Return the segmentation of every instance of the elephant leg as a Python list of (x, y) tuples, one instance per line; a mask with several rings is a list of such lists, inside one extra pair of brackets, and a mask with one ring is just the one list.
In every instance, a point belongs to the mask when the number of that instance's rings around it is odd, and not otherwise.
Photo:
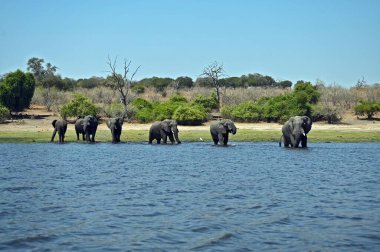
[(94, 132), (92, 133), (92, 137), (91, 141), (94, 142), (95, 142), (95, 136), (96, 132)]
[(225, 146), (227, 145), (228, 141), (228, 136), (229, 138), (228, 132), (224, 137), (224, 141), (223, 142)]
[(301, 146), (304, 148), (308, 147), (307, 146), (307, 135), (304, 135), (301, 140)]
[(161, 138), (156, 138), (157, 142), (157, 144), (160, 144), (161, 142)]
[(85, 141), (85, 133), (83, 131), (82, 136), (82, 140)]
[(168, 134), (169, 138), (169, 139), (173, 145), (174, 142), (174, 139), (173, 134)]
[(58, 130), (54, 129), (51, 139), (51, 142), (53, 142), (56, 134), (58, 132), (56, 131)]
[(223, 143), (224, 145), (224, 138), (222, 134), (218, 134), (218, 140), (221, 145)]
[(76, 130), (77, 141), (79, 141), (79, 134), (81, 134), (77, 131)]
[(167, 142), (167, 134), (165, 133), (163, 133), (162, 140), (163, 138), (163, 143), (166, 144)]
[(212, 138), (215, 145), (217, 145), (219, 140), (217, 136), (213, 135), (212, 134)]

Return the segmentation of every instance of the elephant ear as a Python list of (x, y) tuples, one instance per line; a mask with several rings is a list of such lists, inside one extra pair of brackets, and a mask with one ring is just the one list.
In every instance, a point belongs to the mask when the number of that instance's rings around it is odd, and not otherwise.
[(123, 125), (123, 121), (124, 122), (123, 118), (118, 118), (118, 123), (119, 121), (120, 125)]
[(226, 126), (227, 128), (229, 127), (225, 125), (227, 124), (225, 123), (220, 123), (218, 128), (218, 132), (222, 134), (226, 134), (227, 133)]
[(106, 124), (109, 129), (110, 127), (110, 119), (106, 121)]
[(292, 116), (289, 120), (289, 128), (292, 133), (294, 129), (294, 119)]
[(161, 128), (166, 132), (170, 132), (171, 130), (169, 124), (166, 122), (161, 122)]
[(304, 128), (305, 134), (309, 133), (309, 130), (310, 132), (312, 126), (312, 122), (310, 118), (308, 116), (304, 116), (303, 118), (304, 124), (305, 125)]

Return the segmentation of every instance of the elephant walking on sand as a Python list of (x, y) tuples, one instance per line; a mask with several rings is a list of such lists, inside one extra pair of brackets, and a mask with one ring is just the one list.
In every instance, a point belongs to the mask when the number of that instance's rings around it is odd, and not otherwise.
[(237, 129), (235, 125), (232, 120), (226, 119), (222, 119), (224, 120), (219, 120), (210, 124), (210, 131), (214, 144), (216, 145), (220, 144), (226, 146), (228, 142), (229, 133), (231, 133), (235, 135), (237, 131)]
[[(98, 124), (96, 117), (89, 115), (91, 116), (86, 116), (82, 119), (80, 118), (76, 121), (75, 126), (76, 133), (77, 137), (77, 140), (79, 140), (79, 134), (82, 134), (82, 138), (88, 142), (91, 141), (91, 142), (95, 142), (95, 136)], [(91, 134), (91, 139), (90, 137)]]
[(58, 132), (59, 139), (59, 143), (63, 143), (64, 141), (65, 134), (67, 129), (67, 124), (66, 120), (53, 120), (52, 124), (54, 128), (54, 130), (51, 138), (51, 142), (53, 142), (56, 134)]
[(110, 130), (112, 135), (112, 143), (118, 143), (120, 142), (120, 138), (122, 130), (122, 126), (123, 124), (124, 118), (116, 117), (118, 118), (112, 118), (107, 121), (107, 126)]
[(307, 135), (311, 129), (312, 125), (312, 122), (310, 118), (306, 116), (294, 116), (296, 117), (292, 117), (287, 121), (286, 121), (282, 128), (282, 135), (279, 142), (279, 146), (281, 147), (281, 142), (283, 137), (284, 145), (286, 147), (291, 147), (298, 148), (298, 147), (300, 143), (303, 148), (307, 148)]
[(168, 119), (164, 119), (166, 120), (156, 122), (152, 124), (152, 125), (149, 132), (149, 143), (152, 144), (153, 140), (156, 140), (159, 145), (162, 139), (165, 145), (167, 142), (167, 136), (173, 145), (176, 141), (179, 145), (181, 142), (178, 135), (179, 131), (177, 127), (177, 122), (174, 120)]

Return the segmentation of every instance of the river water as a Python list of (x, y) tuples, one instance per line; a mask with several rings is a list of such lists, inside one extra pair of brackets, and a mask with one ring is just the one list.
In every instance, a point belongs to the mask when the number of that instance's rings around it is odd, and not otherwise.
[(105, 251), (338, 251), (380, 251), (380, 143), (309, 143), (309, 149), (287, 149), (278, 147), (278, 143), (233, 143), (228, 147), (215, 147), (207, 142), (176, 145), (121, 144), (113, 145), (108, 143), (86, 144), (75, 143), (57, 144), (44, 143), (22, 144), (0, 144), (0, 250)]

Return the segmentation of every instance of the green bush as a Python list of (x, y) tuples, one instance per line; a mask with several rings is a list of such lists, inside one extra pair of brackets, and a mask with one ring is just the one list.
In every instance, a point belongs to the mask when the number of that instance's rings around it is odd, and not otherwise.
[(153, 113), (153, 110), (150, 108), (143, 108), (138, 110), (137, 110), (134, 115), (134, 119), (141, 123), (146, 123), (151, 122), (155, 120)]
[(180, 105), (181, 104), (169, 102), (164, 102), (162, 103), (154, 103), (153, 106), (153, 116), (154, 120), (161, 120), (168, 119), (172, 118), (175, 111)]
[(200, 94), (197, 95), (194, 100), (193, 103), (194, 104), (203, 106), (207, 111), (208, 112), (209, 112), (213, 109), (217, 109), (218, 108), (218, 104), (216, 94), (214, 93), (213, 92), (210, 96), (206, 97)]
[(233, 113), (233, 111), (236, 107), (235, 105), (231, 105), (229, 106), (223, 106), (221, 110), (221, 114), (223, 118), (228, 119), (232, 119), (233, 121), (232, 111)]
[(169, 98), (169, 102), (174, 103), (186, 103), (188, 102), (186, 98), (182, 96), (178, 95), (174, 95)]
[(142, 98), (138, 98), (134, 99), (131, 103), (131, 105), (133, 105), (136, 109), (149, 108), (151, 109), (152, 108), (152, 104), (146, 100)]
[(86, 97), (83, 95), (79, 94), (75, 94), (72, 96), (74, 96), (72, 100), (62, 106), (60, 110), (60, 114), (63, 118), (72, 117), (83, 117), (88, 115), (97, 116), (98, 112), (98, 108)]
[(145, 88), (144, 86), (139, 84), (140, 85), (136, 85), (131, 88), (133, 92), (138, 93), (136, 94), (141, 94), (145, 92)]
[(361, 100), (358, 105), (354, 107), (355, 113), (357, 115), (362, 115), (360, 116), (366, 115), (369, 120), (373, 118), (376, 113), (380, 111), (380, 103), (368, 101)]
[(104, 110), (105, 114), (109, 117), (123, 117), (125, 114), (125, 110), (124, 105), (119, 102), (114, 102), (110, 104), (106, 106), (105, 106)]
[(262, 112), (262, 108), (258, 105), (253, 102), (249, 101), (247, 101), (240, 104), (233, 109), (231, 114), (233, 120), (245, 122), (256, 122), (260, 121)]
[(312, 121), (319, 121), (324, 120), (331, 124), (339, 123), (342, 119), (342, 114), (339, 108), (330, 106), (325, 106), (321, 105), (323, 106), (317, 106), (313, 107), (312, 117)]
[(0, 123), (6, 122), (4, 121), (7, 120), (10, 114), (10, 111), (4, 106), (0, 105)]
[(207, 115), (203, 107), (198, 105), (192, 105), (186, 104), (178, 107), (174, 113), (173, 118), (173, 119), (177, 120), (178, 123), (184, 125), (199, 125), (207, 119)]
[(4, 106), (13, 111), (21, 111), (24, 109), (29, 107), (32, 98), (34, 93), (35, 87), (35, 79), (31, 73), (25, 73), (20, 70), (6, 74), (4, 81), (0, 82), (0, 103)]

